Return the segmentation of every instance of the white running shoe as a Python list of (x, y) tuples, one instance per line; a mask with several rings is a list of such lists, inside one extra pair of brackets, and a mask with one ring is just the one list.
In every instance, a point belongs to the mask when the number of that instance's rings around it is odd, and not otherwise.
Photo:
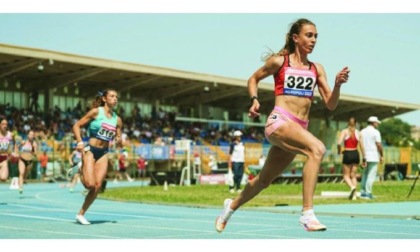
[(325, 225), (321, 224), (317, 218), (316, 218), (315, 214), (311, 214), (306, 216), (302, 214), (299, 220), (299, 223), (304, 227), (306, 231), (324, 231), (328, 228)]
[(225, 199), (224, 202), (224, 207), (223, 211), (221, 215), (217, 217), (215, 225), (216, 229), (216, 231), (220, 233), (221, 232), (225, 229), (227, 223), (231, 216), (234, 212), (235, 211), (230, 208), (231, 202), (232, 204), (232, 199)]
[(82, 215), (76, 215), (76, 221), (81, 224), (84, 225), (90, 225), (91, 223), (85, 219), (86, 218)]

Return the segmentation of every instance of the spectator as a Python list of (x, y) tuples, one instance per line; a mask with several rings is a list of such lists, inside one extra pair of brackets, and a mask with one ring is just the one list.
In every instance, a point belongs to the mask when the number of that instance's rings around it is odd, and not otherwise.
[(43, 181), (45, 179), (47, 166), (48, 162), (48, 158), (49, 159), (46, 151), (43, 151), (42, 155), (40, 155), (39, 159), (41, 171), (41, 181)]
[(137, 161), (137, 168), (138, 176), (142, 181), (145, 178), (146, 174), (146, 167), (148, 163), (147, 162), (145, 158), (141, 155), (139, 155), (139, 157)]
[(201, 158), (199, 153), (198, 152), (194, 152), (193, 167), (194, 167), (193, 170), (194, 178), (196, 177), (194, 176), (201, 174)]
[(127, 172), (127, 168), (128, 168), (130, 163), (128, 157), (128, 152), (125, 150), (124, 149), (119, 157), (119, 170), (120, 176), (122, 176), (124, 175), (129, 182), (133, 182), (135, 180), (131, 178)]
[(217, 171), (218, 168), (217, 161), (213, 155), (210, 155), (209, 158), (209, 162), (208, 164), (210, 168), (212, 173), (215, 173), (213, 172)]
[(381, 135), (378, 129), (380, 122), (377, 116), (372, 116), (368, 118), (368, 126), (361, 130), (362, 142), (365, 154), (362, 167), (364, 168), (362, 176), (361, 185), (361, 198), (370, 200), (375, 198), (372, 193), (373, 185), (377, 175), (378, 163), (383, 163), (383, 150), (381, 142)]
[(229, 192), (234, 193), (236, 188), (236, 192), (241, 193), (241, 183), (244, 171), (245, 151), (245, 147), (241, 139), (242, 131), (236, 130), (233, 134), (233, 140), (230, 146), (228, 165), (228, 169), (232, 171), (233, 175), (234, 185), (229, 187)]
[(31, 96), (31, 103), (29, 109), (33, 112), (38, 113), (39, 103), (38, 105), (38, 100), (39, 94), (37, 90), (33, 90), (35, 91), (32, 91)]

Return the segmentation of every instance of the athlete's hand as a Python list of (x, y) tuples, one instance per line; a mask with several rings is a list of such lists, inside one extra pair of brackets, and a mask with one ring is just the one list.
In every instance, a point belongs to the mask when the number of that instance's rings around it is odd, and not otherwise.
[(350, 71), (348, 67), (344, 67), (336, 76), (335, 85), (336, 86), (340, 87), (342, 84), (347, 82), (348, 80)]
[(76, 150), (83, 153), (83, 150), (85, 146), (84, 147), (84, 142), (82, 141), (80, 142), (78, 142), (76, 146)]
[(259, 111), (260, 105), (259, 101), (256, 99), (254, 99), (251, 106), (249, 110), (248, 116), (252, 118), (258, 117), (260, 115)]

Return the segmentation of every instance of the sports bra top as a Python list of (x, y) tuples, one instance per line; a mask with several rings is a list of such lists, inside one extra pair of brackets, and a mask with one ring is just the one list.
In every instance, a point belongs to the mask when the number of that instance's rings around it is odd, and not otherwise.
[(293, 96), (304, 97), (312, 99), (314, 94), (314, 90), (319, 76), (316, 67), (314, 63), (310, 62), (309, 69), (301, 69), (295, 68), (290, 66), (289, 55), (284, 55), (284, 62), (278, 71), (274, 76), (275, 86), (274, 92), (276, 96), (279, 95), (289, 95)]

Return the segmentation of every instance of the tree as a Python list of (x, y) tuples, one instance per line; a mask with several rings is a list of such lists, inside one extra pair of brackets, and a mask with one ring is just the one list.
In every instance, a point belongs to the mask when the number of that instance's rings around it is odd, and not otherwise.
[(406, 147), (410, 145), (410, 141), (412, 143), (415, 141), (411, 137), (411, 125), (405, 122), (398, 118), (392, 118), (384, 120), (380, 125), (378, 129), (381, 133), (382, 138), (387, 145), (399, 147)]

